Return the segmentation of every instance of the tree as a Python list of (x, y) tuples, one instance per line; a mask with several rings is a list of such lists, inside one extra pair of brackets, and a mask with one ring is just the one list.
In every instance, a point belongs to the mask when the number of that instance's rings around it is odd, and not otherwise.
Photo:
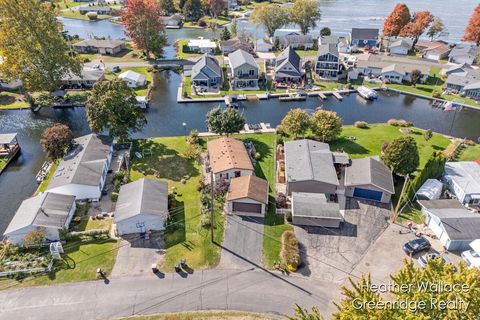
[(80, 75), (81, 67), (79, 61), (71, 56), (68, 44), (62, 34), (62, 24), (57, 20), (56, 13), (50, 3), (34, 0), (0, 0), (0, 50), (3, 62), (0, 66), (0, 72), (4, 78), (11, 80), (20, 79), (27, 91), (47, 91), (52, 92), (60, 87), (62, 78), (68, 74)]
[(405, 176), (415, 171), (419, 164), (419, 154), (416, 142), (412, 137), (408, 136), (403, 136), (393, 140), (386, 148), (382, 158), (386, 166), (387, 166), (395, 173), (402, 176)]
[(210, 131), (221, 135), (226, 134), (227, 136), (230, 134), (237, 133), (242, 130), (245, 124), (245, 118), (238, 110), (231, 108), (227, 108), (223, 110), (219, 107), (210, 110), (207, 114), (206, 119), (206, 124)]
[(410, 22), (411, 18), (410, 12), (407, 6), (403, 3), (398, 3), (388, 17), (385, 19), (383, 27), (383, 35), (387, 37), (397, 37), (400, 33), (403, 28)]
[(480, 46), (480, 3), (475, 9), (464, 32), (464, 35), (462, 40), (465, 41), (473, 42), (478, 46)]
[(295, 0), (295, 1), (290, 10), (290, 20), (299, 26), (302, 33), (307, 34), (309, 30), (315, 28), (317, 23), (321, 19), (321, 14), (318, 0)]
[(92, 130), (98, 134), (107, 129), (110, 137), (117, 137), (122, 141), (126, 140), (130, 132), (134, 132), (139, 131), (146, 122), (145, 114), (137, 104), (135, 92), (130, 88), (127, 85), (122, 79), (115, 78), (108, 81), (102, 81), (95, 84), (91, 93), (86, 103), (87, 119)]
[(157, 0), (159, 1), (159, 5), (162, 11), (163, 15), (167, 15), (168, 16), (173, 14), (177, 12), (177, 10), (176, 8), (173, 0)]
[(197, 21), (202, 17), (204, 12), (203, 11), (202, 4), (200, 0), (186, 0), (184, 5), (183, 8), (183, 13), (187, 21)]
[(218, 17), (225, 8), (225, 2), (222, 0), (206, 0), (206, 5), (212, 17)]
[(50, 127), (45, 129), (41, 137), (40, 143), (49, 158), (53, 161), (57, 160), (59, 158), (63, 157), (65, 153), (71, 145), (73, 137), (72, 132), (68, 126), (63, 124), (58, 123)]
[(325, 27), (321, 29), (320, 32), (320, 36), (330, 36), (331, 34), (331, 29), (327, 27)]
[(419, 83), (421, 79), (422, 75), (421, 71), (417, 69), (413, 69), (410, 76), (411, 85), (415, 87), (417, 83)]
[(263, 26), (268, 36), (273, 37), (275, 30), (276, 30), (288, 23), (289, 19), (288, 16), (288, 12), (285, 8), (275, 4), (265, 3), (260, 3), (255, 7), (250, 16), (250, 21), (257, 25)]
[(293, 109), (289, 111), (283, 119), (281, 125), (285, 131), (292, 135), (296, 138), (305, 134), (309, 128), (310, 124), (310, 119), (308, 114), (304, 109), (296, 108), (298, 109)]
[(425, 31), (433, 21), (434, 17), (429, 11), (420, 11), (414, 13), (413, 18), (409, 23), (402, 28), (399, 35), (405, 37), (409, 37), (413, 39), (412, 48), (413, 49), (418, 41), (419, 38)]
[(214, 39), (216, 39), (216, 33), (218, 25), (217, 24), (214, 20), (209, 20), (207, 25), (207, 29), (212, 33)]
[(220, 37), (220, 39), (226, 41), (224, 40), (228, 40), (231, 39), (231, 35), (229, 29), (225, 27), (222, 30)]
[(232, 37), (236, 37), (237, 35), (237, 20), (235, 16), (230, 26), (230, 33)]
[(425, 141), (429, 141), (433, 136), (433, 131), (430, 129), (429, 129), (425, 131), (423, 135)]
[(433, 41), (433, 38), (443, 32), (444, 28), (444, 26), (443, 22), (439, 17), (435, 17), (430, 27), (427, 32), (427, 34)]
[(166, 36), (163, 21), (161, 16), (163, 12), (158, 0), (126, 0), (124, 9), (122, 11), (121, 18), (125, 28), (126, 35), (132, 39), (136, 48), (144, 51), (147, 59), (150, 59), (150, 54), (152, 54), (156, 57), (162, 56), (163, 48), (166, 42)]
[(42, 244), (45, 240), (46, 232), (45, 228), (41, 227), (40, 227), (35, 230), (33, 230), (29, 232), (24, 236), (23, 241), (24, 246), (28, 248), (29, 247), (36, 246)]
[(339, 136), (341, 132), (342, 128), (342, 122), (341, 118), (337, 116), (336, 112), (324, 110), (319, 110), (314, 112), (310, 120), (312, 133), (313, 132), (316, 136), (320, 137), (323, 142), (328, 142), (333, 140)]

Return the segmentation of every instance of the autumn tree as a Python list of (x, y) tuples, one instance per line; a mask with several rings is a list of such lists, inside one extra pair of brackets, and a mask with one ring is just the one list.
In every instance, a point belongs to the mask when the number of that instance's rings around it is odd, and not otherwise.
[(408, 24), (404, 26), (400, 32), (400, 36), (404, 37), (408, 37), (413, 39), (412, 48), (413, 49), (418, 41), (419, 38), (431, 24), (434, 18), (434, 16), (428, 11), (420, 11), (414, 13), (413, 18)]
[(321, 14), (318, 0), (296, 0), (290, 9), (290, 20), (299, 26), (301, 31), (304, 35), (308, 33), (311, 29), (315, 28), (317, 23), (321, 19)]
[(243, 129), (246, 121), (244, 116), (237, 110), (233, 108), (227, 108), (223, 110), (219, 107), (211, 109), (207, 114), (206, 119), (206, 124), (210, 131), (221, 135), (226, 134), (227, 136), (231, 134), (236, 133)]
[(0, 0), (0, 50), (3, 62), (0, 66), (0, 72), (4, 78), (12, 80), (21, 79), (27, 91), (53, 91), (59, 88), (63, 77), (68, 74), (80, 74), (81, 66), (78, 60), (70, 55), (69, 47), (62, 34), (62, 25), (57, 19), (55, 11), (50, 3), (37, 0)]
[(126, 82), (118, 78), (107, 81), (102, 81), (95, 84), (91, 93), (86, 103), (87, 119), (92, 131), (99, 133), (107, 130), (110, 137), (117, 137), (122, 141), (127, 139), (130, 132), (134, 132), (139, 131), (146, 122), (145, 113), (138, 107), (135, 92), (127, 86)]
[(324, 142), (329, 142), (335, 139), (340, 135), (342, 128), (342, 122), (341, 118), (337, 116), (336, 112), (332, 111), (324, 110), (319, 110), (314, 112), (310, 120), (310, 127), (312, 132), (317, 136)]
[(464, 32), (464, 35), (462, 40), (465, 41), (473, 42), (478, 46), (480, 46), (480, 3), (475, 9)]
[(382, 156), (382, 160), (384, 161), (385, 165), (389, 167), (393, 172), (399, 175), (404, 176), (410, 174), (416, 170), (419, 164), (419, 155), (418, 148), (416, 142), (412, 137), (408, 136), (403, 136), (393, 140), (386, 148)]
[(212, 17), (218, 17), (225, 8), (225, 2), (222, 0), (206, 0), (206, 6)]
[(28, 247), (32, 247), (40, 245), (44, 242), (45, 242), (46, 233), (46, 229), (44, 227), (40, 227), (36, 229), (29, 232), (24, 236), (23, 241), (24, 246), (28, 248)]
[(269, 37), (273, 37), (275, 31), (283, 26), (289, 22), (289, 18), (287, 9), (278, 5), (269, 3), (264, 3), (264, 2), (257, 5), (253, 10), (250, 16), (250, 21), (257, 25), (263, 26), (266, 32)]
[(40, 143), (43, 149), (47, 154), (48, 157), (53, 161), (63, 157), (66, 152), (71, 145), (73, 138), (72, 132), (68, 126), (63, 124), (58, 123), (50, 127), (45, 129), (41, 137)]
[(281, 122), (281, 125), (286, 132), (293, 135), (295, 139), (299, 136), (304, 136), (308, 130), (310, 125), (310, 119), (308, 114), (304, 109), (296, 108), (298, 109), (293, 109), (288, 112)]
[(439, 17), (435, 17), (432, 22), (430, 27), (427, 32), (427, 35), (433, 40), (434, 37), (440, 34), (444, 31), (444, 26), (443, 22)]
[(176, 9), (175, 4), (173, 0), (158, 0), (159, 5), (163, 14), (168, 16), (173, 14), (176, 13), (177, 10)]
[(132, 39), (135, 47), (145, 52), (145, 56), (149, 59), (151, 54), (158, 58), (163, 52), (163, 47), (166, 43), (166, 36), (163, 22), (161, 16), (163, 12), (162, 8), (157, 0), (126, 0), (124, 9), (122, 11), (121, 18), (125, 28), (126, 35)]
[(410, 22), (411, 18), (410, 12), (407, 6), (403, 3), (398, 3), (388, 17), (385, 19), (383, 27), (383, 35), (387, 37), (397, 37), (400, 33), (403, 28)]
[(410, 81), (412, 85), (413, 86), (415, 87), (417, 83), (419, 83), (421, 80), (422, 74), (420, 70), (416, 69), (413, 69), (410, 75)]

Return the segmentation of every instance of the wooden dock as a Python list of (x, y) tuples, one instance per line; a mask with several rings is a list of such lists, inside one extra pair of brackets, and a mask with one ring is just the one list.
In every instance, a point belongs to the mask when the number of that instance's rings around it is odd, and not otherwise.
[(319, 99), (324, 100), (328, 99), (327, 98), (326, 95), (321, 92), (318, 92), (318, 95)]
[(335, 92), (337, 91), (332, 91), (333, 96), (339, 100), (341, 101), (343, 98), (340, 94), (341, 93)]

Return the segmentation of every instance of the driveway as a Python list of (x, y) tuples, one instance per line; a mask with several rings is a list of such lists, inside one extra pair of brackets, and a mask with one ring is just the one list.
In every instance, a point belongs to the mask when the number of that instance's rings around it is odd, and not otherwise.
[(120, 247), (118, 250), (117, 257), (111, 276), (116, 277), (141, 274), (147, 272), (151, 272), (151, 265), (154, 263), (158, 263), (163, 257), (163, 251), (164, 245), (162, 232), (152, 232), (149, 240), (145, 240), (138, 234), (131, 234), (123, 236)]
[(226, 226), (219, 268), (226, 269), (248, 268), (261, 265), (264, 222), (262, 218), (245, 216), (231, 215), (226, 215)]
[(391, 213), (389, 209), (379, 207), (348, 198), (345, 213), (345, 220), (339, 229), (319, 227), (303, 227), (295, 226), (295, 230), (296, 234), (304, 253), (302, 259), (304, 265), (298, 270), (301, 274), (323, 280), (332, 281), (336, 283), (340, 283), (347, 279), (352, 273), (356, 266), (379, 236), (384, 232), (388, 225), (388, 220)]

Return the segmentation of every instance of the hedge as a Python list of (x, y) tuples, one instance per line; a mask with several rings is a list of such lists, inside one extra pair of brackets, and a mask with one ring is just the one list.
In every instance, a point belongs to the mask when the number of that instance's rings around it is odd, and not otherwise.
[(301, 263), (300, 253), (297, 239), (293, 231), (285, 231), (282, 235), (282, 244), (281, 257), (283, 261), (287, 266), (289, 270), (295, 271)]

